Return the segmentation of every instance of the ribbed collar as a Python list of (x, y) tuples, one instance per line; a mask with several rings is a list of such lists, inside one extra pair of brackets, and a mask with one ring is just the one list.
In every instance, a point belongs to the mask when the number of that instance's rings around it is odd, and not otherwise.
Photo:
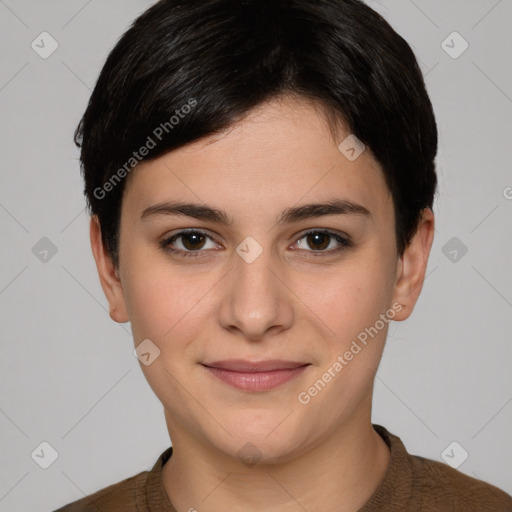
[(141, 511), (158, 512), (176, 512), (168, 496), (163, 483), (162, 474), (162, 468), (172, 454), (172, 446), (170, 446), (160, 455), (147, 477), (144, 489), (143, 504), (139, 503), (137, 504)]
[(381, 482), (367, 502), (358, 512), (372, 512), (384, 510), (387, 512), (402, 512), (405, 510), (411, 510), (407, 506), (411, 498), (413, 486), (413, 475), (412, 460), (400, 438), (388, 432), (384, 427), (374, 424), (373, 427), (382, 438), (388, 446), (390, 450), (390, 458), (386, 472)]

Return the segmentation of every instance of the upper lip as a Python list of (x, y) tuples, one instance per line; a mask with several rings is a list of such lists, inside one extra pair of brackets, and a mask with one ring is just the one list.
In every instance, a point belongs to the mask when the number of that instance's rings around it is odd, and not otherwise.
[(267, 360), (254, 362), (238, 359), (233, 359), (229, 360), (225, 360), (208, 363), (202, 363), (204, 366), (222, 369), (230, 371), (243, 372), (249, 373), (271, 371), (275, 370), (292, 369), (308, 365), (309, 363), (280, 360)]

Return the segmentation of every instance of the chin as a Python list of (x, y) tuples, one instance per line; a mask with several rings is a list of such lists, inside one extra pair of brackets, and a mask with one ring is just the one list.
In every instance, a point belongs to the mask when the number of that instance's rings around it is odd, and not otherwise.
[[(273, 411), (255, 411), (245, 414), (241, 410), (231, 422), (226, 417), (222, 424), (226, 430), (221, 429), (221, 432), (204, 432), (213, 446), (230, 457), (238, 459), (248, 466), (258, 463), (274, 464), (287, 462), (307, 450), (312, 440), (312, 436), (310, 430), (318, 433), (318, 429), (308, 429), (304, 422), (300, 422), (291, 410), (284, 413), (282, 409)], [(225, 432), (231, 433), (232, 437)]]

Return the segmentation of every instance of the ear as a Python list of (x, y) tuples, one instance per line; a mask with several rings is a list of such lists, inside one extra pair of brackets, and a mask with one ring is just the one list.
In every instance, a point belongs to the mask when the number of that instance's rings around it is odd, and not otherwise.
[(399, 321), (407, 319), (412, 312), (420, 294), (425, 277), (428, 260), (434, 236), (434, 214), (430, 208), (425, 208), (422, 212), (420, 221), (416, 232), (403, 254), (398, 261), (396, 278), (393, 299), (393, 303), (397, 302), (402, 305), (402, 309), (395, 315), (394, 320)]
[(126, 309), (124, 295), (121, 282), (112, 259), (105, 249), (102, 238), (100, 224), (97, 215), (92, 215), (90, 222), (90, 236), (91, 246), (98, 272), (101, 285), (104, 293), (109, 303), (110, 313), (110, 317), (115, 321), (121, 323), (129, 321)]

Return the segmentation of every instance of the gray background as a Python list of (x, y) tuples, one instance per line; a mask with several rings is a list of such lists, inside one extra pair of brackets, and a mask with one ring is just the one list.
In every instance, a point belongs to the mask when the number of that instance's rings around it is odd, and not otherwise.
[[(0, 304), (2, 331), (0, 370), (0, 511), (48, 511), (149, 468), (169, 443), (161, 405), (150, 389), (134, 356), (129, 324), (119, 325), (110, 320), (90, 249), (82, 183), (72, 136), (108, 52), (133, 19), (154, 2), (147, 0), (0, 0), (0, 121), (1, 155), (0, 224), (1, 229)], [(387, 348), (376, 380), (374, 420), (400, 436), (410, 452), (438, 460), (448, 445), (456, 440), (470, 455), (458, 469), (512, 492), (512, 374), (510, 367), (512, 352), (512, 171), (512, 69), (510, 65), (512, 6), (511, 0), (384, 0), (370, 3), (411, 44), (421, 64), (436, 113), (440, 135), (438, 166), (440, 194), (436, 204), (437, 230), (423, 293), (412, 317), (404, 323), (391, 323)], [(43, 30), (49, 32), (60, 46), (49, 58), (43, 59), (30, 46)], [(455, 30), (470, 44), (459, 58), (450, 57), (440, 44)], [(30, 456), (46, 440), (58, 453), (58, 458), (45, 470)], [(452, 52), (461, 50), (461, 40), (447, 38)], [(448, 454), (457, 462), (463, 453), (458, 446)], [(40, 252), (49, 247), (43, 236), (51, 240), (58, 252)]]

